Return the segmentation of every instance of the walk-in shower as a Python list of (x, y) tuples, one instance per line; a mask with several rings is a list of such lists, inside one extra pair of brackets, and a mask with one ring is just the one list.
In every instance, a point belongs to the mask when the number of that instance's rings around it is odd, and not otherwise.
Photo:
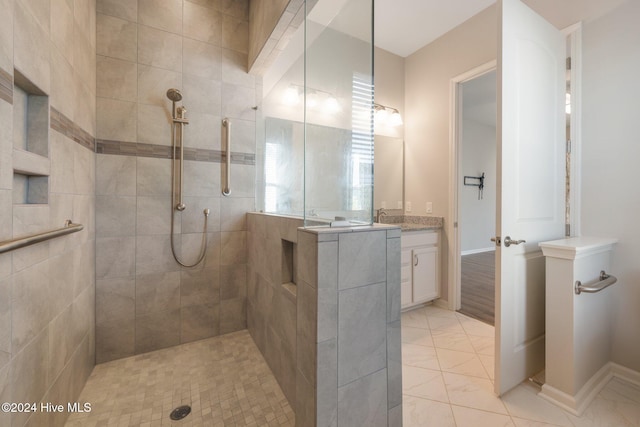
[[(172, 102), (172, 124), (171, 128), (172, 144), (172, 191), (171, 228), (170, 237), (172, 254), (175, 260), (183, 267), (193, 267), (199, 264), (204, 259), (207, 249), (207, 236), (206, 236), (208, 217), (210, 213), (210, 208), (205, 208), (203, 212), (204, 220), (200, 253), (196, 261), (190, 264), (180, 259), (175, 250), (174, 237), (174, 233), (175, 211), (183, 212), (186, 208), (183, 197), (184, 157), (184, 126), (190, 123), (185, 116), (187, 109), (183, 106), (177, 106), (177, 102), (182, 101), (182, 94), (178, 89), (170, 88), (167, 92), (167, 96)], [(179, 147), (179, 160), (176, 155), (176, 148)], [(178, 160), (179, 164), (175, 165)]]

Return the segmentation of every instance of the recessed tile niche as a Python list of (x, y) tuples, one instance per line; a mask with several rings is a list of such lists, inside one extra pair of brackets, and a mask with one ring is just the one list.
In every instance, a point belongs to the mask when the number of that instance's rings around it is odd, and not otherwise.
[(49, 151), (49, 97), (19, 71), (14, 69), (13, 116), (13, 204), (48, 204), (49, 174), (50, 170)]

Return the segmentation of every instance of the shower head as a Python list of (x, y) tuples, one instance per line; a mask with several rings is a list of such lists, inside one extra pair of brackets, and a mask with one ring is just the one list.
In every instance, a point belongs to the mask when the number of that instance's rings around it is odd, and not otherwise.
[(182, 100), (182, 96), (181, 92), (178, 89), (172, 88), (167, 91), (167, 96), (171, 101), (176, 102), (180, 101)]

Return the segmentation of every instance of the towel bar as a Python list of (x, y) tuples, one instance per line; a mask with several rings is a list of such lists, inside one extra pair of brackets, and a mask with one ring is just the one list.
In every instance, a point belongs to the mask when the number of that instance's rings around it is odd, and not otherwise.
[(600, 291), (612, 285), (617, 282), (616, 276), (608, 275), (604, 270), (600, 272), (599, 281), (589, 285), (583, 285), (580, 281), (576, 281), (574, 287), (576, 296), (582, 293), (580, 292), (591, 293), (595, 293)]

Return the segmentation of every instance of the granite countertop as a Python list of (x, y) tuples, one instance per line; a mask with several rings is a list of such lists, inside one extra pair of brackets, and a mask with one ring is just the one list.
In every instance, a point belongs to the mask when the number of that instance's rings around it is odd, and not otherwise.
[(399, 225), (402, 231), (415, 231), (440, 230), (443, 226), (443, 217), (423, 216), (416, 216), (397, 214), (392, 215), (388, 214), (380, 218), (382, 223), (389, 224)]
[(422, 224), (404, 223), (400, 223), (401, 231), (417, 231), (436, 230), (440, 230), (442, 227), (442, 225), (428, 225)]

